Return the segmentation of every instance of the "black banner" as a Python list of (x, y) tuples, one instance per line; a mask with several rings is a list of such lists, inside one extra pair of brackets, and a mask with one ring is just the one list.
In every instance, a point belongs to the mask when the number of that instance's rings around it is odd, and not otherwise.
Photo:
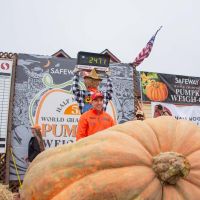
[(196, 77), (192, 77), (176, 75), (165, 74), (149, 72), (140, 72), (141, 76), (142, 98), (142, 100), (147, 102), (151, 101), (155, 101), (172, 103), (181, 104), (200, 104), (200, 78)]

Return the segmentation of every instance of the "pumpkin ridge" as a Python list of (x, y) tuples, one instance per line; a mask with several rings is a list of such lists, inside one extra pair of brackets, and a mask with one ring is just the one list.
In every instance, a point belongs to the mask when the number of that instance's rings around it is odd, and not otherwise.
[(157, 134), (156, 133), (156, 132), (153, 127), (149, 126), (151, 125), (147, 123), (149, 127), (150, 127), (152, 131), (155, 135), (158, 142), (159, 149), (161, 150), (161, 146), (159, 138)]
[[(101, 169), (97, 171), (86, 174), (88, 175), (83, 176), (78, 179), (74, 180), (74, 182), (72, 182), (68, 185), (66, 186), (69, 187), (76, 182), (78, 183), (80, 181), (84, 180), (84, 179), (94, 175), (98, 175), (96, 174), (100, 173), (104, 171), (107, 171), (115, 169), (115, 170), (120, 169), (118, 170), (125, 168), (130, 169), (128, 168), (137, 167), (144, 167), (148, 168), (148, 166), (144, 165), (133, 165), (135, 166), (130, 165), (128, 166), (117, 167), (107, 168)], [(147, 186), (150, 185), (153, 180), (158, 178), (156, 176), (156, 174), (149, 183), (150, 184), (145, 185)], [(65, 181), (65, 178), (58, 180), (62, 182), (64, 179)], [(62, 188), (64, 189), (60, 189), (59, 191), (57, 190), (59, 192), (60, 192), (66, 188)], [(51, 197), (55, 197), (53, 196), (51, 195)], [(64, 169), (63, 170), (64, 172)], [(141, 192), (142, 194), (142, 191)]]
[[(61, 158), (61, 155), (66, 156), (70, 154), (73, 154), (81, 150), (79, 148), (75, 148), (74, 147), (73, 152), (67, 152), (63, 151), (61, 152), (57, 152), (60, 156)], [(34, 168), (39, 164), (40, 166), (43, 162), (45, 163), (52, 159), (52, 157), (55, 157), (55, 155), (53, 156), (54, 155), (46, 157), (46, 160), (44, 161), (40, 160), (40, 162), (36, 163), (34, 163)], [(142, 151), (143, 149), (145, 153), (146, 152), (148, 156), (152, 158), (151, 154), (149, 153), (139, 141), (135, 139), (135, 141), (142, 147)], [(91, 145), (95, 145), (97, 146), (96, 149), (96, 151), (99, 145), (100, 147), (100, 144), (91, 144), (89, 145), (88, 145), (85, 147), (84, 148), (88, 147), (89, 149)], [(124, 151), (122, 152), (127, 154), (130, 152)], [(117, 154), (117, 151), (116, 151), (111, 152)], [(115, 146), (115, 144), (114, 144), (115, 142), (113, 142), (113, 146)], [(133, 138), (130, 136), (125, 134), (125, 135), (130, 137)], [(102, 143), (101, 143), (102, 146), (104, 144)], [(69, 167), (72, 165), (67, 166)], [(107, 141), (104, 142), (107, 143)], [(132, 155), (131, 152), (130, 155)], [(147, 166), (147, 164), (144, 165)], [(142, 164), (141, 166), (143, 166)]]
[[(196, 188), (200, 188), (195, 184), (194, 184), (191, 182), (185, 179), (181, 179), (176, 185), (176, 190), (177, 190), (183, 195), (183, 199), (186, 200), (184, 199), (189, 200), (191, 199), (187, 198), (186, 197), (186, 196), (189, 192), (190, 194), (189, 190), (186, 192), (185, 190), (184, 182), (187, 184), (189, 184), (189, 187), (191, 186), (190, 185)], [(195, 199), (193, 197), (192, 200), (197, 200), (197, 195)], [(186, 191), (187, 189), (191, 189), (191, 188), (187, 188)], [(198, 194), (198, 198), (199, 200), (199, 196)]]
[(189, 154), (184, 156), (188, 157), (194, 153), (198, 152), (199, 150), (200, 152), (200, 149), (196, 148), (198, 149), (194, 149), (193, 151), (189, 152)]
[[(192, 152), (189, 156), (185, 157), (191, 162), (191, 159), (192, 159), (192, 163), (194, 159), (195, 159), (196, 162), (196, 158), (198, 158), (199, 157), (198, 154), (200, 154), (200, 150), (195, 151), (197, 152)], [(195, 165), (193, 164), (191, 167), (192, 170), (200, 170), (200, 164), (198, 165), (199, 164)], [(196, 157), (194, 158), (190, 158), (193, 157), (196, 153), (197, 155), (198, 156), (194, 156)]]
[[(66, 186), (69, 187), (75, 183), (73, 182), (78, 183), (80, 181), (81, 181), (91, 176), (96, 175), (99, 173), (102, 173), (103, 171), (107, 171), (115, 169), (115, 170), (120, 169), (118, 170), (125, 168), (129, 169), (131, 168), (138, 167), (142, 167), (149, 168), (148, 166), (144, 165), (128, 165), (130, 166), (115, 167), (111, 166), (112, 168), (97, 169), (99, 170), (97, 171), (92, 171), (86, 175), (79, 178), (75, 179), (72, 181), (71, 182), (71, 183)], [(51, 196), (52, 200), (56, 195), (56, 194), (62, 192), (64, 190), (65, 190), (66, 185), (63, 185), (63, 188), (56, 188), (56, 192), (52, 190), (53, 192), (47, 195), (50, 196)], [(66, 179), (65, 177), (61, 178), (60, 177), (59, 182), (60, 182), (64, 183)], [(150, 184), (153, 180), (154, 179), (156, 178), (156, 174), (149, 183)], [(61, 173), (65, 171), (65, 169), (64, 169), (58, 171)], [(37, 184), (41, 184), (39, 181)], [(55, 171), (52, 171), (52, 175), (54, 172)], [(35, 194), (35, 189), (34, 192)]]
[[(164, 191), (168, 188), (172, 188), (177, 192), (175, 193), (179, 193), (177, 194), (182, 198), (180, 199), (179, 197), (179, 200), (184, 200), (185, 198), (180, 190), (180, 188), (175, 185), (176, 186), (166, 185), (161, 187), (163, 188), (162, 191), (163, 195), (162, 196), (162, 200), (164, 199), (167, 200), (169, 199), (166, 199), (166, 195), (164, 196), (165, 193), (167, 193), (167, 191)], [(170, 192), (172, 192), (171, 190)]]
[[(178, 126), (177, 124), (178, 120), (173, 117), (169, 116), (161, 116), (159, 117), (155, 118), (159, 120), (157, 122), (158, 124), (162, 124), (165, 126), (162, 128), (168, 131), (165, 134), (160, 134), (160, 130), (157, 129), (158, 125), (157, 127), (155, 124), (153, 119), (154, 118), (145, 120), (146, 122), (150, 127), (156, 136), (160, 149), (160, 152), (170, 151), (177, 152), (177, 150), (173, 149), (173, 145), (178, 146), (176, 145), (177, 141), (175, 139), (176, 135), (175, 134), (168, 134), (168, 132), (170, 133), (170, 130), (166, 122), (166, 121), (170, 120), (171, 122), (169, 123), (176, 125), (172, 128), (176, 130), (177, 130)], [(170, 135), (171, 143), (168, 141), (164, 142), (160, 136), (162, 136), (163, 135)], [(160, 147), (163, 147), (165, 142), (166, 145), (167, 144), (170, 144), (170, 147), (169, 146), (168, 150), (164, 150)], [(176, 134), (177, 132), (177, 131), (175, 132)], [(174, 132), (174, 130), (172, 131)]]
[(182, 198), (183, 199), (185, 199), (184, 195), (182, 193), (181, 188), (176, 186), (176, 189), (178, 193)]
[[(151, 126), (150, 128), (150, 125), (142, 121), (143, 125), (147, 125), (147, 126), (155, 136), (155, 137), (157, 140), (158, 145), (159, 147), (159, 151), (160, 149), (160, 144), (157, 136), (152, 128)], [(148, 151), (153, 158), (154, 155), (151, 154), (152, 153)], [(145, 146), (143, 147), (147, 148)], [(146, 150), (147, 150), (148, 149), (146, 149)]]
[[(98, 176), (100, 174), (101, 174), (103, 178), (102, 172), (104, 171), (105, 173), (112, 172), (115, 170), (116, 171), (118, 169), (120, 170), (118, 171), (123, 170), (125, 170), (122, 168), (127, 168), (127, 172), (130, 168), (134, 168), (138, 166), (136, 165), (132, 166), (125, 167), (119, 168), (109, 169), (100, 170), (98, 171), (83, 177), (83, 178), (77, 180), (73, 182), (69, 185), (68, 184), (68, 188), (71, 187), (73, 187), (75, 184), (75, 187), (82, 182), (86, 182), (84, 181), (88, 179), (89, 178), (90, 180), (90, 177), (92, 181), (93, 177)], [(150, 179), (148, 183), (147, 183), (143, 186), (144, 188), (150, 184), (155, 178), (156, 180), (156, 176), (154, 173), (154, 177), (153, 175), (152, 179)], [(149, 170), (149, 167), (147, 166), (141, 166), (143, 167)], [(138, 197), (139, 193), (136, 197), (135, 195), (130, 199), (134, 198), (134, 199)], [(63, 189), (64, 190), (60, 191), (61, 192), (65, 190), (67, 188), (63, 188)], [(141, 194), (143, 190), (141, 190), (140, 192)], [(54, 200), (53, 197), (52, 199)], [(118, 200), (120, 199), (115, 199)], [(54, 197), (56, 197), (55, 195)], [(89, 199), (91, 199), (90, 197)], [(113, 198), (112, 200), (114, 200)], [(153, 170), (152, 171), (153, 173)]]
[[(172, 150), (175, 148), (176, 144), (176, 134), (173, 135), (172, 146)], [(178, 124), (177, 124), (174, 132), (177, 133), (178, 128)]]
[(123, 133), (117, 130), (117, 131), (114, 132), (118, 132), (119, 135), (119, 133), (124, 135), (127, 136), (131, 137), (131, 139), (133, 139), (139, 143), (144, 149), (144, 151), (149, 153), (149, 154), (152, 158), (153, 154), (152, 156), (151, 152), (149, 152), (149, 150), (141, 143), (142, 142), (138, 140), (130, 135), (128, 135), (125, 133)]
[(158, 137), (154, 129), (152, 129), (154, 128), (149, 125), (151, 124), (145, 123), (152, 131), (154, 134), (156, 138), (158, 143), (159, 149), (161, 152), (161, 145)]
[[(77, 142), (65, 145), (61, 145), (56, 147), (57, 148), (50, 148), (46, 150), (42, 153), (42, 155), (40, 154), (37, 156), (37, 161), (43, 160), (43, 158), (50, 157), (55, 157), (55, 154), (60, 154), (63, 150), (63, 149), (67, 150), (67, 151), (72, 153), (72, 151), (80, 150), (81, 148), (85, 148), (86, 146), (90, 146), (96, 144), (97, 140), (98, 139), (91, 141), (93, 142), (89, 141), (85, 140), (89, 138), (84, 138), (84, 140), (81, 140)], [(54, 153), (52, 156), (51, 152), (55, 152)], [(34, 160), (35, 164), (36, 164), (35, 160), (36, 160), (35, 158)], [(102, 132), (104, 131), (100, 131), (98, 132)], [(103, 141), (102, 139), (101, 142)], [(91, 135), (90, 137), (92, 137)]]
[[(176, 139), (175, 141), (176, 135), (177, 134), (174, 134), (170, 136), (173, 137), (172, 141), (171, 150), (172, 152), (176, 144)], [(174, 133), (177, 133), (178, 124), (177, 123), (174, 131)], [(167, 117), (167, 118), (170, 116), (161, 116), (163, 117)], [(175, 119), (175, 118), (174, 117), (174, 119)]]
[[(49, 160), (50, 160), (58, 155), (65, 154), (63, 155), (68, 154), (72, 154), (76, 152), (76, 151), (80, 151), (83, 148), (90, 147), (92, 145), (96, 145), (93, 143), (88, 143), (87, 146), (79, 146), (77, 145), (76, 144), (78, 143), (74, 143), (73, 146), (73, 147), (68, 149), (69, 146), (65, 146), (67, 151), (68, 152), (63, 151), (59, 151), (59, 149), (56, 153), (47, 155), (44, 154), (48, 152), (45, 152), (44, 150), (43, 154), (39, 154), (37, 158), (33, 161), (28, 169), (29, 171), (34, 165), (34, 168), (37, 164), (38, 166), (42, 164), (40, 163), (47, 162)], [(48, 153), (52, 151), (55, 149), (49, 149), (46, 151), (50, 151)], [(59, 147), (55, 147), (58, 148), (62, 148), (61, 146)], [(43, 159), (44, 158), (47, 160), (43, 161)], [(77, 146), (80, 147), (78, 148), (75, 147)], [(42, 157), (39, 156), (42, 155)]]
[(191, 169), (189, 174), (188, 177), (183, 178), (184, 180), (193, 184), (197, 186), (198, 187), (200, 187), (200, 169)]
[[(151, 183), (155, 180), (153, 179), (158, 179), (156, 176), (155, 174), (155, 178), (154, 176), (151, 181), (148, 183), (144, 189), (144, 190), (141, 191), (139, 196), (135, 198), (137, 198), (140, 197), (143, 192), (147, 189), (150, 184), (153, 184)], [(160, 184), (161, 188), (163, 188), (163, 186), (164, 185)], [(134, 199), (132, 200), (136, 200), (138, 199)], [(140, 199), (143, 200), (145, 199)], [(139, 198), (138, 200), (140, 200)], [(158, 180), (158, 181), (159, 181), (160, 180)]]
[[(195, 138), (195, 137), (199, 135), (199, 131), (198, 129), (197, 131), (195, 126), (192, 122), (188, 122), (191, 126), (185, 127), (188, 129), (184, 129), (183, 136), (182, 134), (181, 138), (179, 134), (177, 135), (174, 141), (175, 143), (175, 140), (178, 141), (178, 145), (176, 142), (175, 147), (173, 147), (173, 151), (179, 152), (183, 154), (183, 155), (188, 157), (189, 156), (194, 152), (198, 150), (200, 147), (200, 145), (197, 146), (189, 152), (183, 152), (183, 146), (186, 142), (187, 145), (190, 140), (191, 144), (193, 141), (195, 142), (198, 140), (194, 140), (193, 137)], [(176, 134), (177, 133), (183, 130), (177, 130), (177, 129), (181, 129), (182, 125), (186, 120), (182, 119), (183, 120), (178, 120), (177, 125)], [(184, 148), (186, 151), (187, 149), (188, 148)], [(192, 145), (194, 146), (194, 142)], [(187, 133), (189, 132), (190, 134)], [(189, 139), (188, 137), (189, 135)], [(179, 136), (179, 139), (178, 137)]]
[[(130, 137), (131, 139), (135, 139), (133, 140), (137, 142), (135, 143), (138, 143), (140, 147), (141, 146), (143, 150), (143, 151), (147, 153), (148, 156), (152, 158), (153, 156), (148, 150), (141, 142), (141, 141), (138, 140), (130, 135), (127, 134), (123, 132), (118, 131), (120, 130), (115, 130), (113, 129), (112, 131), (112, 128), (114, 127), (112, 127), (107, 130), (107, 134), (109, 134), (109, 130), (112, 134), (113, 130), (114, 130), (114, 131), (116, 134), (116, 131), (118, 135), (122, 135), (128, 137), (126, 138)], [(102, 132), (101, 130), (99, 133)]]
[(196, 183), (189, 179), (188, 180), (186, 176), (185, 178), (182, 178), (184, 181), (189, 182), (189, 183), (194, 185), (198, 187), (200, 186), (196, 184)]
[[(61, 153), (65, 154), (67, 153), (63, 151), (63, 149), (64, 145), (60, 146), (59, 146), (55, 148), (45, 150), (43, 153), (38, 155), (36, 159), (34, 159), (32, 163), (34, 163), (34, 166), (38, 164), (38, 163), (41, 164), (40, 162), (43, 162), (44, 157), (46, 160), (52, 158), (56, 157), (56, 156), (61, 154)], [(69, 153), (73, 153), (74, 151), (78, 151), (82, 149), (83, 148), (96, 144), (95, 142), (97, 141), (92, 141), (95, 143), (87, 142), (82, 140), (82, 142), (80, 139), (79, 143), (83, 143), (78, 145), (77, 144), (77, 143), (68, 144), (66, 145), (64, 150), (66, 150), (68, 154)], [(28, 171), (32, 168), (33, 164), (31, 164), (28, 169), (27, 171)], [(53, 154), (50, 152), (54, 152)], [(55, 153), (56, 148), (57, 150)]]
[[(156, 135), (154, 131), (149, 124), (148, 124), (143, 121), (139, 121), (139, 124), (140, 122), (142, 126), (146, 126), (147, 129), (150, 129), (145, 131), (151, 131), (151, 132), (155, 137), (156, 139), (157, 144), (158, 142), (158, 149), (159, 147), (158, 151), (159, 151), (156, 155), (160, 152), (160, 148), (157, 135)], [(119, 133), (122, 134), (132, 137), (130, 138), (133, 139), (139, 142), (151, 156), (151, 157), (156, 156), (150, 152), (147, 148), (147, 147), (142, 144), (140, 140), (134, 137), (133, 136), (126, 133), (122, 132), (122, 130), (114, 130), (114, 131)], [(121, 127), (124, 128), (123, 125), (124, 124), (120, 124)], [(110, 130), (111, 129), (110, 131), (112, 132), (113, 131), (111, 126)], [(134, 130), (130, 130), (133, 131), (134, 134)], [(129, 123), (131, 122), (126, 122)]]
[[(160, 145), (160, 144), (157, 134), (155, 134), (155, 132), (151, 126), (149, 124), (142, 121), (143, 125), (143, 126), (147, 126), (151, 131), (154, 135), (157, 141), (159, 149), (159, 152), (161, 150)], [(153, 154), (152, 156), (154, 156)]]

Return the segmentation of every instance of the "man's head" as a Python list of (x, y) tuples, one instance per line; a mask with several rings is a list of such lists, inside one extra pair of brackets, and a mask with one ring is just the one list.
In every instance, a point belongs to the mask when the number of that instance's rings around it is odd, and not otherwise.
[(91, 97), (92, 102), (91, 102), (93, 109), (97, 110), (98, 111), (102, 111), (103, 107), (103, 99), (104, 97), (102, 93), (101, 92), (98, 92), (94, 93)]
[(38, 124), (36, 124), (32, 126), (31, 129), (33, 135), (35, 135), (36, 132), (40, 132), (41, 128)]
[(144, 115), (143, 111), (139, 110), (136, 112), (136, 116), (137, 120), (144, 120)]
[(159, 110), (163, 110), (163, 106), (160, 104), (158, 104), (157, 107)]
[(88, 73), (89, 72), (85, 72), (84, 75), (84, 81), (86, 88), (92, 87), (94, 88), (98, 88), (99, 85), (102, 80), (96, 72), (95, 68), (94, 70), (93, 68), (92, 71)]

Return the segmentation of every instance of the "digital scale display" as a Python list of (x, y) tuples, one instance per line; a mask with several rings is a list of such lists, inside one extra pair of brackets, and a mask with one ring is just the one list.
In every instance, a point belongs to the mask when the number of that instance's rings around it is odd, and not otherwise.
[(101, 54), (92, 53), (86, 52), (79, 52), (78, 55), (77, 61), (77, 65), (93, 66), (96, 67), (107, 67), (105, 68), (109, 67), (110, 57), (109, 55)]

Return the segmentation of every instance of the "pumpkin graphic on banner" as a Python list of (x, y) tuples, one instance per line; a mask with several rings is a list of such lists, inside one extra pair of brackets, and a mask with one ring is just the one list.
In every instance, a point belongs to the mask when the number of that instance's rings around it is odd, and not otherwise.
[(147, 96), (149, 100), (154, 101), (165, 101), (168, 97), (168, 89), (166, 84), (160, 81), (156, 73), (145, 73), (143, 72), (141, 76), (142, 88), (143, 93)]

